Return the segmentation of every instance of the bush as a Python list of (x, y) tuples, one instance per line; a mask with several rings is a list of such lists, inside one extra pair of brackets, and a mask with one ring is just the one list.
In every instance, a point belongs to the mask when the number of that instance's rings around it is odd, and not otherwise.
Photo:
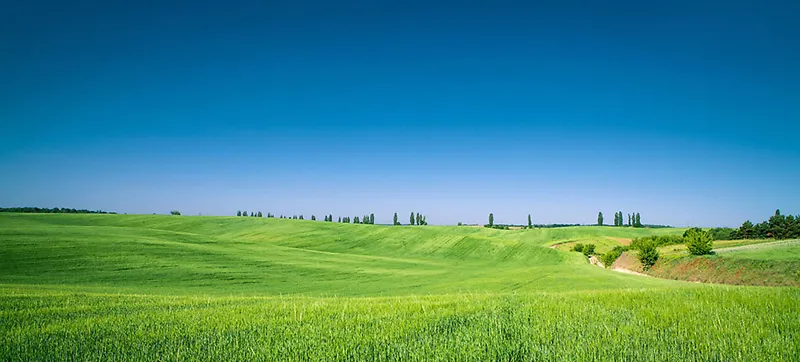
[(639, 248), (639, 253), (638, 257), (643, 266), (646, 271), (655, 264), (659, 257), (659, 254), (656, 245), (653, 243), (642, 243)]
[(178, 216), (182, 214), (179, 211), (175, 210), (169, 212), (171, 213), (169, 214), (174, 215), (178, 215)]
[(664, 235), (660, 236), (650, 236), (638, 238), (633, 239), (630, 245), (631, 249), (639, 250), (641, 245), (646, 244), (652, 244), (657, 247), (670, 245), (683, 244), (685, 240), (684, 237), (677, 235)]
[(610, 251), (602, 255), (600, 258), (601, 261), (606, 268), (610, 268), (613, 263), (620, 257), (623, 252), (628, 250), (628, 248), (623, 246), (616, 246)]
[(594, 254), (595, 249), (595, 245), (593, 244), (586, 244), (588, 245), (584, 245), (582, 252), (584, 255), (588, 256), (592, 254)]
[(737, 234), (737, 230), (732, 228), (714, 228), (709, 230), (710, 235), (713, 241), (720, 240), (731, 240), (736, 239)]
[(691, 255), (706, 255), (711, 253), (712, 248), (713, 244), (712, 237), (710, 233), (696, 228), (687, 230), (686, 239), (686, 245)]
[(576, 252), (583, 252), (584, 246), (582, 243), (576, 243), (571, 249), (571, 251)]

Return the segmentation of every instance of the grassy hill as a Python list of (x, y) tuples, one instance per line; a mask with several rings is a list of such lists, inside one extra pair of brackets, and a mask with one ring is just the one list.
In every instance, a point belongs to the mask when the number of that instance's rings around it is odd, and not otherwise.
[(144, 215), (0, 214), (0, 353), (0, 360), (549, 360), (800, 360), (800, 322), (795, 318), (800, 299), (798, 288), (762, 288), (708, 285), (628, 275), (590, 266), (583, 256), (549, 247), (578, 241), (603, 243), (655, 233), (680, 233), (684, 230), (587, 227), (507, 231), (467, 227), (400, 227), (238, 217), (183, 217)]

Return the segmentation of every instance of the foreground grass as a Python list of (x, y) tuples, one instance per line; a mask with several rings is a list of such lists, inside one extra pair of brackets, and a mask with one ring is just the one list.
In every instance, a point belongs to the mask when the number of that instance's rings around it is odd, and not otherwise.
[(552, 360), (645, 361), (690, 360), (695, 361), (748, 360), (791, 361), (800, 359), (800, 321), (796, 317), (800, 296), (799, 289), (777, 289), (697, 286), (666, 290), (628, 290), (575, 293), (490, 294), (456, 294), (401, 297), (352, 297), (330, 298), (300, 297), (182, 297), (83, 294), (47, 292), (21, 287), (4, 287), (0, 299), (0, 360), (242, 360)]

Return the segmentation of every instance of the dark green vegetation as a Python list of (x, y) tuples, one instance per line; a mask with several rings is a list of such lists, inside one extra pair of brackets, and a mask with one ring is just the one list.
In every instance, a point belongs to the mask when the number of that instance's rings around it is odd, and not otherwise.
[(736, 232), (732, 235), (731, 239), (761, 239), (766, 238), (785, 239), (800, 238), (800, 215), (794, 216), (791, 215), (787, 216), (781, 214), (780, 210), (776, 210), (774, 215), (766, 221), (754, 225), (748, 220), (744, 222)]
[(549, 360), (798, 360), (800, 321), (795, 317), (800, 296), (797, 288), (762, 288), (704, 285), (611, 272), (588, 264), (585, 256), (548, 247), (579, 242), (597, 245), (597, 250), (611, 250), (612, 241), (654, 235), (681, 235), (683, 230), (669, 229), (578, 227), (523, 230), (499, 230), (476, 227), (401, 227), (242, 217), (5, 214), (0, 218), (0, 360)]
[(50, 208), (28, 207), (13, 207), (9, 208), (0, 208), (0, 212), (17, 213), (59, 213), (82, 214), (115, 214), (114, 212), (110, 212), (99, 210), (73, 209), (75, 208)]

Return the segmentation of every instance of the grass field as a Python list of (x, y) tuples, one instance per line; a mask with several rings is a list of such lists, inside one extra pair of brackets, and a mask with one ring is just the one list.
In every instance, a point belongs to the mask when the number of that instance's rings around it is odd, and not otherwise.
[(663, 233), (683, 233), (677, 229), (640, 229), (589, 227), (505, 231), (466, 227), (400, 227), (232, 217), (189, 217), (114, 215), (0, 214), (0, 360), (603, 360), (800, 360), (800, 322), (796, 317), (800, 296), (798, 288), (765, 288), (707, 285), (622, 274), (589, 265), (582, 255), (555, 250), (548, 246), (576, 241), (607, 240)]

